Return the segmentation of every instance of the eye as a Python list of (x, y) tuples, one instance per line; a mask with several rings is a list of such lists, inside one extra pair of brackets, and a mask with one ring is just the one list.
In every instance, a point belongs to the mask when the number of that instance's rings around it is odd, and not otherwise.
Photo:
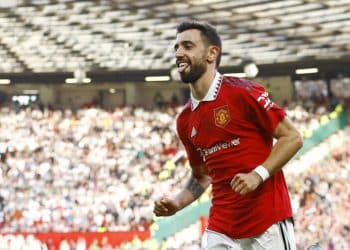
[(191, 43), (186, 43), (185, 45), (184, 43), (184, 48), (187, 50), (191, 49), (193, 47)]

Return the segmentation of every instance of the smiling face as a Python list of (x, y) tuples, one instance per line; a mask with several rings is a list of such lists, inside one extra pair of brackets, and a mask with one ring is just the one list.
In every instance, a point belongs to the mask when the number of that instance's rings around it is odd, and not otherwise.
[(199, 30), (195, 29), (189, 29), (177, 34), (176, 42), (174, 48), (175, 49), (176, 63), (181, 79), (184, 83), (194, 83), (206, 72), (207, 68), (207, 63), (208, 47), (203, 39)]

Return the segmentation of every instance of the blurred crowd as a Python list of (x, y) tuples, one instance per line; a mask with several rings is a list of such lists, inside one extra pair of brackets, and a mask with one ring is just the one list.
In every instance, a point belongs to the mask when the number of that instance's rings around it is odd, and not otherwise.
[[(176, 136), (175, 127), (175, 118), (181, 107), (164, 107), (150, 111), (142, 108), (127, 107), (117, 108), (112, 112), (97, 108), (86, 108), (75, 111), (32, 107), (15, 111), (9, 108), (1, 108), (0, 113), (0, 232), (30, 232), (68, 232), (75, 231), (100, 232), (113, 231), (148, 230), (153, 220), (153, 200), (162, 194), (177, 192), (179, 187), (183, 187), (190, 170), (181, 144)], [(290, 184), (294, 203), (297, 210), (296, 227), (300, 244), (304, 246), (321, 239), (328, 249), (349, 249), (349, 222), (349, 212), (349, 182), (350, 142), (347, 146), (336, 151), (323, 164), (313, 164), (308, 170), (291, 177)], [(309, 131), (321, 125), (322, 116), (331, 111), (326, 104), (317, 106), (316, 112), (310, 112), (305, 105), (296, 104), (287, 109), (288, 116), (294, 121), (300, 130)], [(192, 240), (187, 233), (173, 236), (163, 243), (169, 249), (191, 249), (195, 241), (198, 245), (200, 233), (196, 233)], [(2, 236), (0, 240), (0, 246), (11, 245), (11, 236)], [(73, 250), (69, 243), (62, 243), (62, 250)], [(125, 244), (120, 249), (136, 249), (135, 245)], [(145, 242), (152, 245), (149, 249), (162, 248), (154, 242)], [(110, 250), (110, 245), (103, 248), (97, 246), (93, 249)], [(139, 241), (139, 249), (147, 249)], [(30, 244), (38, 244), (31, 237)], [(22, 244), (28, 244), (26, 239), (21, 239)], [(335, 212), (340, 217), (334, 217)]]
[(350, 137), (349, 128), (344, 132), (339, 132), (326, 140), (327, 141), (315, 148), (306, 155), (295, 161), (289, 166), (286, 174), (292, 201), (294, 214), (296, 235), (296, 240), (300, 249), (304, 249), (305, 247), (318, 242), (323, 246), (325, 250), (350, 250), (350, 184), (349, 180), (350, 176)]
[[(175, 167), (172, 158), (176, 157), (179, 147), (179, 143), (174, 131), (174, 109), (164, 112), (155, 111), (149, 112), (142, 109), (125, 108), (117, 109), (112, 113), (99, 109), (90, 109), (82, 109), (74, 113), (68, 110), (63, 111), (55, 110), (24, 109), (17, 113), (9, 109), (1, 109), (0, 138), (0, 150), (1, 154), (0, 169), (0, 228), (2, 232), (29, 232), (110, 231), (143, 230), (148, 229), (152, 217), (153, 201), (156, 195), (161, 195), (159, 191), (168, 189), (182, 181), (182, 171), (174, 178), (164, 175), (164, 166)], [(154, 190), (153, 183), (158, 183), (162, 186), (158, 190)], [(161, 183), (158, 179), (165, 179)]]

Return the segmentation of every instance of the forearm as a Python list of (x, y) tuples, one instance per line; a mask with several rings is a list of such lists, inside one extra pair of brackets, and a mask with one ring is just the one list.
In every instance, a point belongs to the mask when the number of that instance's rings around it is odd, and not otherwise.
[(230, 183), (233, 190), (237, 193), (241, 195), (254, 191), (260, 184), (269, 178), (273, 174), (281, 169), (296, 153), (302, 146), (303, 144), (302, 138), (300, 134), (286, 117), (285, 119), (279, 123), (277, 127), (274, 131), (274, 136), (277, 140), (277, 142), (273, 147), (271, 152), (265, 161), (261, 165), (256, 167), (253, 171), (247, 174), (242, 173), (236, 174)]
[(288, 136), (283, 136), (279, 138), (277, 142), (274, 146), (268, 158), (262, 164), (268, 171), (271, 175), (281, 169), (297, 152), (302, 146), (303, 144), (302, 139), (299, 133), (295, 133)]
[(210, 184), (210, 177), (206, 175), (201, 176), (196, 178), (196, 177), (192, 174), (186, 185), (185, 189), (180, 192), (175, 198), (178, 202), (180, 208), (179, 210), (185, 207), (190, 204), (194, 201), (198, 199), (205, 191)]
[(269, 176), (273, 174), (279, 170), (289, 161), (302, 145), (302, 140), (297, 131), (294, 136), (292, 132), (285, 136), (284, 135), (279, 137), (277, 142), (274, 146), (273, 149), (267, 159), (261, 165), (256, 167), (252, 172), (248, 173), (239, 173), (234, 176), (230, 183), (233, 190), (240, 195), (244, 195), (255, 190), (259, 185), (269, 178)]

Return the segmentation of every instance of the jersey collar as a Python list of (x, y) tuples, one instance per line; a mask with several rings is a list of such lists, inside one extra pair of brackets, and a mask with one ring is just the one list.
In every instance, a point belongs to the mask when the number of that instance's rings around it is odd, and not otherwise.
[(191, 110), (193, 111), (199, 106), (200, 102), (207, 101), (211, 101), (215, 100), (218, 94), (221, 84), (223, 76), (218, 72), (217, 71), (214, 79), (210, 86), (210, 87), (207, 93), (203, 99), (201, 100), (199, 100), (195, 99), (192, 93), (191, 91)]

